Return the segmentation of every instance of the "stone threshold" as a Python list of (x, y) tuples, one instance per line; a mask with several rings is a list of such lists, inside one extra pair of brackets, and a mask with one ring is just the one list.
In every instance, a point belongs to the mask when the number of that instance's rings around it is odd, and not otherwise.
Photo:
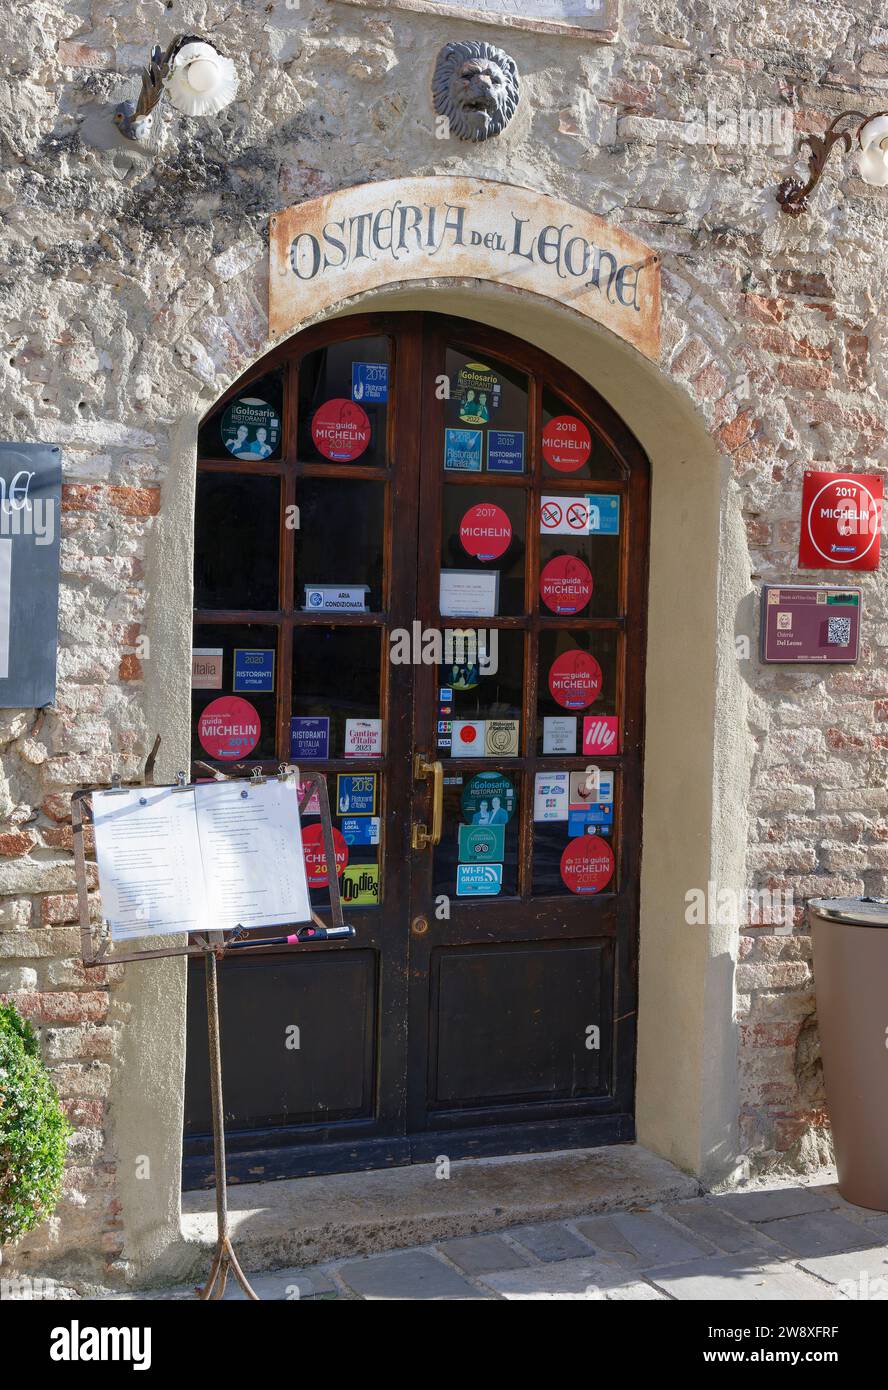
[[(449, 1177), (441, 1177), (435, 1163), (229, 1187), (229, 1229), (241, 1266), (250, 1271), (311, 1265), (498, 1230), (526, 1223), (555, 1220), (699, 1196), (703, 1189), (698, 1181), (637, 1144), (452, 1162)], [(215, 1193), (211, 1190), (182, 1194), (182, 1244), (172, 1259), (182, 1277), (200, 1277), (206, 1272), (216, 1235)]]

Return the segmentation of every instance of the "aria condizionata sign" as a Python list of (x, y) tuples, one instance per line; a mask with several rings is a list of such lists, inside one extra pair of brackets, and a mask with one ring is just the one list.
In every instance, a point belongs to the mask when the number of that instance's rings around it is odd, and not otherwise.
[(443, 176), (377, 182), (348, 189), (286, 209), (271, 218), (269, 296), (269, 325), (272, 336), (296, 331), (308, 320), (365, 291), (400, 283), (447, 278), (490, 281), (558, 302), (602, 324), (655, 361), (659, 354), (660, 268), (658, 255), (635, 237), (584, 210), (542, 193), (490, 180)]

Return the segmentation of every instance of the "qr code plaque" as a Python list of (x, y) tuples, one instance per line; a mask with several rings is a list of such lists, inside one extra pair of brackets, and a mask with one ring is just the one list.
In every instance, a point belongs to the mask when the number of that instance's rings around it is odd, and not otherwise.
[(851, 619), (847, 617), (830, 617), (828, 620), (827, 645), (848, 646), (851, 641)]

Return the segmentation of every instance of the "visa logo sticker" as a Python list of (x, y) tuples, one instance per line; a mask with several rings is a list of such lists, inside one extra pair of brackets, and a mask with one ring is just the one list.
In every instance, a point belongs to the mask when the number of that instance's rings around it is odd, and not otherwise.
[(500, 894), (502, 883), (503, 864), (476, 864), (459, 864), (457, 870), (457, 896), (494, 896)]

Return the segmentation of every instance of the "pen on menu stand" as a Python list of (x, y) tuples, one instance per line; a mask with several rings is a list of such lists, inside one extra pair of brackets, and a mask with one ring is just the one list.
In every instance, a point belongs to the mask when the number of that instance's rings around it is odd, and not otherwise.
[(302, 944), (317, 940), (340, 939), (355, 936), (355, 928), (345, 925), (340, 927), (329, 927), (305, 926), (295, 933), (284, 936), (254, 940), (249, 938), (227, 943), (229, 949), (247, 946), (253, 947), (277, 944)]

